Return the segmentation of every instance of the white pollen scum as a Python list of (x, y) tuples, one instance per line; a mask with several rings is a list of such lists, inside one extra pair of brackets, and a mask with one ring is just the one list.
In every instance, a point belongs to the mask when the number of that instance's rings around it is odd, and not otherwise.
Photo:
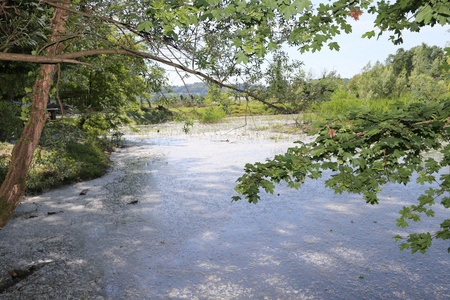
[[(244, 201), (231, 202), (237, 178), (242, 175), (244, 164), (266, 160), (294, 145), (292, 141), (313, 139), (300, 134), (282, 134), (266, 130), (282, 122), (295, 123), (294, 117), (257, 117), (247, 119), (247, 127), (243, 118), (230, 119), (215, 125), (195, 124), (190, 134), (184, 134), (180, 122), (142, 128), (139, 134), (126, 134), (127, 147), (118, 149), (111, 157), (115, 164), (111, 171), (102, 178), (77, 184), (25, 199), (19, 206), (12, 220), (0, 234), (0, 265), (3, 273), (10, 269), (42, 264), (41, 268), (22, 282), (0, 294), (0, 299), (155, 299), (450, 299), (448, 241), (437, 240), (426, 254), (411, 254), (410, 250), (400, 251), (392, 236), (423, 230), (435, 230), (448, 215), (444, 208), (436, 205), (436, 216), (405, 229), (396, 228), (396, 218), (403, 205), (414, 202), (418, 195), (429, 187), (413, 184), (408, 186), (388, 184), (380, 195), (380, 204), (376, 206), (367, 205), (360, 195), (346, 194), (338, 195), (324, 187), (324, 180), (307, 180), (298, 191), (279, 184), (273, 195), (262, 193), (262, 200), (256, 205)], [(82, 189), (88, 189), (86, 196), (78, 195)], [(49, 211), (59, 213), (48, 215)]]

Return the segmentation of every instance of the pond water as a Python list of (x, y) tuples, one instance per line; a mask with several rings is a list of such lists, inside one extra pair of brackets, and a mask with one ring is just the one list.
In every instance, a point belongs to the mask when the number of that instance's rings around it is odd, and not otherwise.
[[(438, 240), (426, 254), (413, 254), (409, 251), (400, 251), (392, 236), (409, 232), (395, 227), (399, 209), (416, 199), (425, 187), (416, 185), (404, 186), (389, 184), (381, 194), (380, 206), (367, 205), (360, 195), (336, 195), (319, 181), (307, 180), (298, 191), (279, 185), (273, 195), (262, 194), (262, 200), (255, 206), (244, 201), (231, 203), (235, 181), (242, 173), (245, 163), (264, 160), (284, 151), (293, 144), (293, 140), (308, 138), (300, 135), (286, 135), (260, 130), (278, 124), (281, 120), (260, 118), (247, 119), (247, 126), (238, 128), (246, 120), (240, 119), (211, 127), (196, 124), (188, 135), (181, 132), (182, 124), (149, 126), (134, 134), (128, 133), (125, 137), (129, 146), (113, 154), (116, 165), (115, 170), (100, 181), (94, 181), (90, 187), (93, 193), (97, 190), (96, 199), (86, 200), (85, 206), (96, 212), (95, 218), (83, 212), (83, 218), (78, 218), (74, 234), (79, 257), (86, 265), (95, 266), (98, 289), (92, 295), (103, 299), (450, 299), (450, 289), (448, 284), (450, 256), (447, 252), (448, 242)], [(448, 218), (448, 212), (436, 205), (436, 217), (411, 226), (408, 230), (426, 230)]]
[[(178, 128), (155, 126), (144, 136), (128, 136), (129, 141), (137, 143), (141, 152), (141, 165), (132, 175), (147, 179), (135, 178), (129, 183), (132, 191), (140, 190), (140, 206), (135, 213), (124, 226), (130, 226), (135, 232), (128, 238), (136, 244), (127, 260), (127, 266), (117, 273), (115, 282), (127, 282), (120, 287), (112, 284), (108, 287), (109, 296), (124, 296), (129, 286), (140, 297), (147, 295), (158, 298), (238, 298), (297, 299), (316, 298), (369, 299), (373, 298), (444, 299), (450, 296), (448, 281), (450, 258), (446, 251), (448, 244), (439, 240), (427, 254), (412, 254), (408, 251), (400, 251), (391, 236), (404, 232), (395, 226), (398, 213), (402, 206), (414, 200), (423, 187), (390, 185), (383, 191), (380, 206), (367, 206), (359, 195), (337, 195), (324, 187), (322, 181), (307, 181), (299, 191), (279, 186), (274, 195), (264, 195), (262, 201), (256, 205), (244, 202), (231, 203), (235, 181), (241, 174), (246, 162), (260, 161), (282, 152), (293, 145), (292, 141), (307, 137), (250, 131), (246, 128), (237, 129), (235, 122), (206, 129), (198, 125), (190, 135), (177, 136)], [(276, 125), (279, 120), (258, 118), (252, 125), (256, 129)], [(422, 229), (444, 219), (446, 211), (438, 209), (436, 218), (412, 228)], [(175, 129), (174, 137), (166, 138)], [(149, 184), (141, 186), (146, 179)]]

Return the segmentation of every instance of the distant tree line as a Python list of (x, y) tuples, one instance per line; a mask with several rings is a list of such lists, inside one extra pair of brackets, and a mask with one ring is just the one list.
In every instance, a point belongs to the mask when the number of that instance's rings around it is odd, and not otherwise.
[(446, 88), (443, 80), (440, 80), (441, 74), (439, 67), (444, 61), (444, 53), (443, 49), (437, 46), (430, 46), (423, 44), (408, 50), (398, 49), (396, 54), (392, 54), (388, 56), (384, 63), (378, 61), (374, 64), (367, 64), (363, 69), (361, 73), (353, 77), (348, 83), (347, 89), (353, 96), (364, 98), (395, 97), (401, 97), (411, 93), (421, 97), (425, 100), (442, 96), (446, 93)]

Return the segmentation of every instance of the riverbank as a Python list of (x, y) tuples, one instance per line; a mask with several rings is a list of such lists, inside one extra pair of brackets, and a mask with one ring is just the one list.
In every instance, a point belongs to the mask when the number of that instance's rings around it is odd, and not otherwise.
[[(28, 173), (26, 195), (36, 195), (46, 191), (66, 185), (99, 177), (105, 174), (110, 166), (109, 155), (116, 145), (112, 140), (105, 137), (99, 137), (95, 135), (84, 132), (75, 126), (68, 123), (49, 123), (45, 128), (38, 147), (34, 153), (33, 160)], [(4, 179), (8, 171), (12, 151), (14, 144), (4, 142), (0, 144), (0, 184)]]
[[(399, 250), (392, 236), (406, 232), (395, 226), (398, 211), (425, 187), (418, 185), (388, 185), (382, 193), (380, 206), (366, 205), (360, 195), (336, 195), (324, 187), (322, 181), (307, 181), (298, 192), (279, 185), (274, 195), (264, 195), (262, 201), (256, 205), (241, 202), (231, 203), (235, 181), (241, 175), (245, 163), (259, 161), (285, 151), (295, 140), (308, 138), (300, 133), (288, 134), (268, 130), (277, 126), (277, 120), (253, 118), (246, 121), (242, 118), (207, 127), (197, 123), (186, 135), (182, 130), (183, 124), (177, 123), (149, 126), (126, 136), (128, 147), (119, 149), (111, 155), (114, 166), (105, 176), (91, 181), (78, 183), (34, 197), (28, 197), (20, 204), (11, 221), (0, 234), (0, 287), (12, 279), (8, 271), (26, 275), (0, 294), (0, 299), (253, 299), (267, 298), (290, 299), (447, 299), (450, 295), (447, 279), (449, 264), (446, 241), (437, 241), (425, 255)], [(446, 211), (437, 207), (436, 216), (410, 229), (424, 229), (444, 220)]]

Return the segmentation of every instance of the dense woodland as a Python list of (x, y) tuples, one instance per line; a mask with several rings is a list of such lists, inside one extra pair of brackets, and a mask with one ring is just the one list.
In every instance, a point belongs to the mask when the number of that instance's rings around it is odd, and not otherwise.
[[(194, 121), (215, 122), (229, 115), (258, 114), (308, 114), (311, 118), (299, 123), (299, 129), (307, 127), (319, 136), (314, 143), (292, 148), (286, 154), (263, 163), (248, 165), (236, 188), (240, 195), (233, 200), (246, 199), (254, 204), (258, 201), (260, 188), (273, 193), (274, 182), (286, 181), (292, 187), (298, 187), (305, 177), (320, 178), (322, 170), (332, 169), (337, 174), (325, 183), (337, 192), (362, 193), (367, 203), (378, 204), (377, 194), (383, 184), (389, 182), (409, 183), (412, 173), (420, 173), (420, 182), (438, 182), (439, 188), (429, 190), (418, 198), (418, 205), (403, 208), (398, 222), (404, 228), (410, 220), (419, 221), (422, 215), (433, 216), (433, 211), (424, 205), (438, 203), (450, 208), (450, 174), (436, 176), (436, 172), (450, 164), (449, 128), (450, 102), (450, 49), (424, 44), (411, 49), (400, 49), (382, 61), (367, 65), (359, 74), (346, 81), (333, 72), (324, 74), (319, 78), (310, 78), (302, 69), (302, 62), (291, 60), (282, 49), (282, 45), (296, 46), (300, 51), (319, 51), (323, 46), (339, 51), (339, 45), (332, 40), (336, 35), (352, 32), (348, 19), (357, 20), (363, 12), (375, 14), (374, 30), (366, 33), (365, 38), (375, 37), (375, 28), (382, 34), (389, 34), (395, 44), (402, 43), (402, 30), (419, 31), (421, 27), (450, 24), (448, 0), (381, 2), (342, 0), (314, 5), (309, 1), (217, 1), (96, 1), (0, 0), (0, 138), (2, 142), (0, 151), (0, 227), (5, 226), (25, 191), (38, 192), (62, 183), (100, 176), (108, 166), (106, 153), (120, 141), (120, 126), (175, 120), (185, 122), (187, 134)], [(403, 248), (424, 252), (435, 238), (450, 239), (450, 220), (446, 220), (432, 233), (414, 233), (404, 238)], [(169, 87), (163, 65), (173, 67), (183, 80), (187, 73), (205, 82), (179, 88)], [(442, 161), (428, 160), (423, 164), (422, 154), (433, 149), (442, 152)], [(58, 118), (51, 118), (51, 111), (58, 111)]]

